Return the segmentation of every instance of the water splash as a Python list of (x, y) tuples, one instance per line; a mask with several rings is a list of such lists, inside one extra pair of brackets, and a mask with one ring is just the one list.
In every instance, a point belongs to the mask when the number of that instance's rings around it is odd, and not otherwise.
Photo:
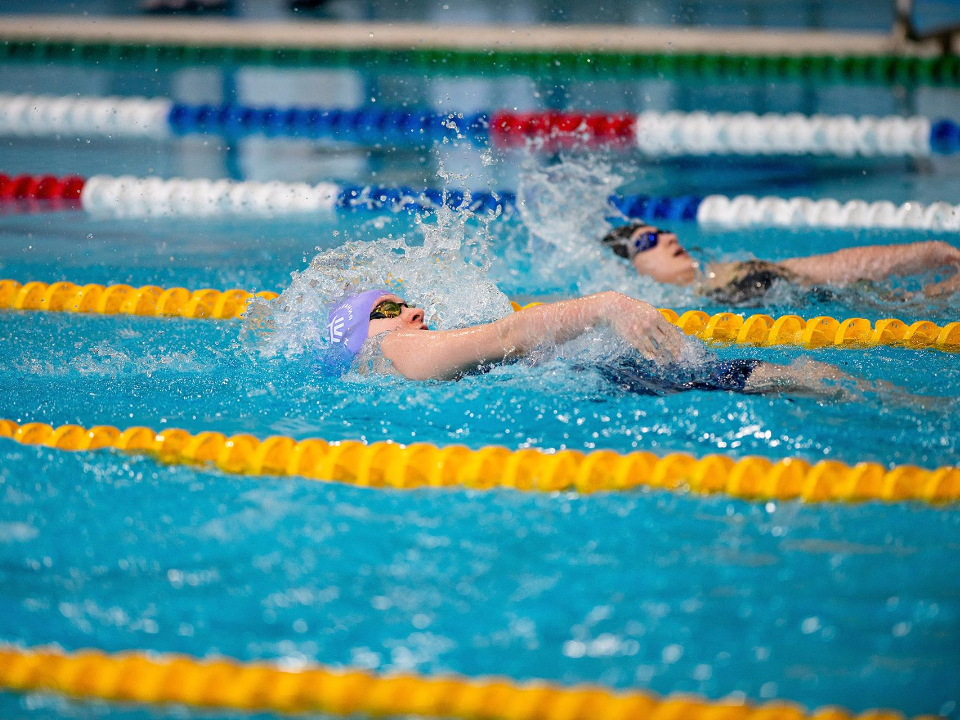
[(254, 302), (245, 326), (245, 336), (267, 357), (279, 355), (290, 358), (324, 347), (327, 343), (325, 327), (328, 310), (339, 298), (368, 289), (385, 288), (425, 310), (426, 320), (432, 329), (447, 329), (492, 321), (512, 312), (508, 299), (487, 276), (489, 261), (488, 225), (492, 217), (480, 217), (468, 209), (471, 197), (467, 194), (463, 203), (457, 210), (443, 206), (430, 216), (417, 216), (415, 231), (422, 237), (422, 245), (404, 235), (349, 242), (316, 255), (305, 270), (291, 273), (292, 282), (274, 302)]
[(631, 266), (602, 247), (598, 242), (622, 216), (610, 204), (608, 199), (625, 180), (608, 159), (594, 155), (561, 156), (557, 163), (545, 165), (532, 155), (524, 162), (518, 182), (517, 203), (520, 217), (530, 236), (526, 247), (516, 248), (504, 256), (504, 262), (495, 267), (498, 276), (510, 274), (508, 264), (521, 263), (527, 283), (550, 292), (582, 295), (609, 290), (615, 290), (655, 304), (685, 305), (693, 302), (693, 293), (689, 289), (663, 286), (648, 278), (640, 277)]

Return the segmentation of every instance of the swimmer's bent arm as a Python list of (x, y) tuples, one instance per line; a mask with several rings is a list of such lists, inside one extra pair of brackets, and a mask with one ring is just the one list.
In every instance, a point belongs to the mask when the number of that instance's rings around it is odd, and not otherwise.
[(960, 269), (960, 249), (941, 241), (922, 242), (884, 246), (868, 246), (844, 249), (831, 253), (783, 260), (777, 263), (809, 283), (823, 283), (842, 284), (855, 282), (859, 280), (880, 280), (895, 275), (908, 275), (943, 268), (953, 268), (955, 273)]
[(527, 355), (539, 345), (558, 344), (571, 340), (596, 327), (608, 327), (642, 354), (652, 359), (674, 360), (685, 342), (682, 333), (667, 321), (649, 304), (615, 292), (604, 292), (576, 299), (532, 307), (488, 324), (447, 331), (394, 331), (385, 336), (381, 343), (382, 352), (405, 377), (418, 380), (435, 379), (453, 379), (465, 372), (487, 364)]

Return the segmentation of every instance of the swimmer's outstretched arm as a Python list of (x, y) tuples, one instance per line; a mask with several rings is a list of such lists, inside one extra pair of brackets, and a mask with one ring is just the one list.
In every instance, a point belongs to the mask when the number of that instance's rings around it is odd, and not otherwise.
[[(894, 275), (909, 275), (937, 269), (953, 269), (955, 278), (960, 268), (960, 249), (941, 241), (927, 241), (914, 243), (883, 246), (868, 246), (843, 249), (832, 253), (780, 260), (778, 264), (811, 283), (847, 284), (862, 280), (881, 280)], [(944, 287), (938, 291), (936, 286), (931, 286), (925, 290), (931, 294), (943, 294), (950, 289), (945, 283), (937, 283)]]
[(680, 331), (665, 320), (652, 305), (615, 292), (604, 292), (576, 299), (532, 307), (488, 324), (447, 331), (394, 331), (386, 335), (381, 342), (381, 350), (399, 372), (409, 379), (451, 379), (483, 365), (526, 355), (543, 344), (559, 344), (576, 338), (593, 328), (608, 327), (644, 356), (654, 360), (668, 362), (677, 358), (686, 340)]

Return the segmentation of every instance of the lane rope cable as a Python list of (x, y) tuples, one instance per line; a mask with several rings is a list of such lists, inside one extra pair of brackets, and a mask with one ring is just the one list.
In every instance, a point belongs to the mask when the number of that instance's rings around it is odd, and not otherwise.
[(67, 451), (86, 451), (111, 448), (134, 454), (147, 454), (167, 464), (213, 465), (228, 474), (290, 476), (375, 488), (412, 489), (426, 487), (458, 487), (480, 490), (503, 488), (541, 492), (575, 491), (582, 493), (629, 490), (644, 487), (703, 494), (721, 493), (748, 500), (801, 500), (809, 502), (920, 501), (938, 505), (960, 501), (960, 468), (947, 466), (932, 470), (905, 464), (888, 469), (878, 463), (864, 462), (852, 466), (828, 459), (812, 464), (798, 457), (775, 461), (759, 456), (736, 460), (722, 455), (708, 455), (700, 459), (679, 452), (660, 457), (646, 451), (621, 454), (606, 449), (587, 453), (573, 450), (550, 452), (534, 449), (511, 450), (501, 446), (488, 446), (475, 451), (461, 445), (441, 447), (419, 442), (407, 446), (387, 441), (368, 444), (356, 441), (329, 442), (319, 439), (296, 440), (280, 435), (261, 440), (247, 433), (230, 436), (209, 430), (194, 435), (182, 429), (165, 429), (159, 433), (145, 427), (120, 428), (102, 425), (89, 428), (70, 424), (57, 427), (35, 422), (24, 424), (0, 418), (0, 435), (25, 445), (40, 445)]
[[(849, 348), (868, 348), (880, 345), (954, 352), (960, 350), (960, 321), (948, 322), (942, 326), (931, 321), (921, 320), (909, 324), (894, 318), (881, 319), (873, 323), (863, 318), (836, 319), (826, 315), (807, 319), (791, 314), (776, 318), (762, 313), (746, 317), (728, 311), (710, 315), (700, 310), (688, 310), (681, 314), (669, 308), (659, 309), (663, 317), (687, 334), (708, 342), (729, 343), (759, 346), (794, 345), (812, 349), (828, 347)], [(250, 300), (255, 297), (272, 300), (279, 296), (277, 292), (263, 291), (254, 294), (240, 289), (221, 291), (213, 289), (189, 290), (179, 287), (165, 289), (151, 285), (136, 287), (125, 284), (106, 285), (63, 282), (46, 283), (35, 281), (22, 284), (14, 280), (0, 280), (0, 310), (67, 312), (86, 314), (118, 314), (206, 319), (233, 319), (242, 317)], [(515, 312), (542, 303), (531, 303), (524, 305), (512, 301)]]

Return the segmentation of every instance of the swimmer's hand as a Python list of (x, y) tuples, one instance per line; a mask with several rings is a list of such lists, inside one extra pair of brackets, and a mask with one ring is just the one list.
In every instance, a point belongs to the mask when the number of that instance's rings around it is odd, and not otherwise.
[(603, 293), (612, 296), (607, 300), (609, 311), (607, 318), (610, 328), (634, 348), (642, 356), (655, 362), (668, 363), (678, 361), (689, 341), (680, 329), (666, 320), (654, 306), (618, 293)]

